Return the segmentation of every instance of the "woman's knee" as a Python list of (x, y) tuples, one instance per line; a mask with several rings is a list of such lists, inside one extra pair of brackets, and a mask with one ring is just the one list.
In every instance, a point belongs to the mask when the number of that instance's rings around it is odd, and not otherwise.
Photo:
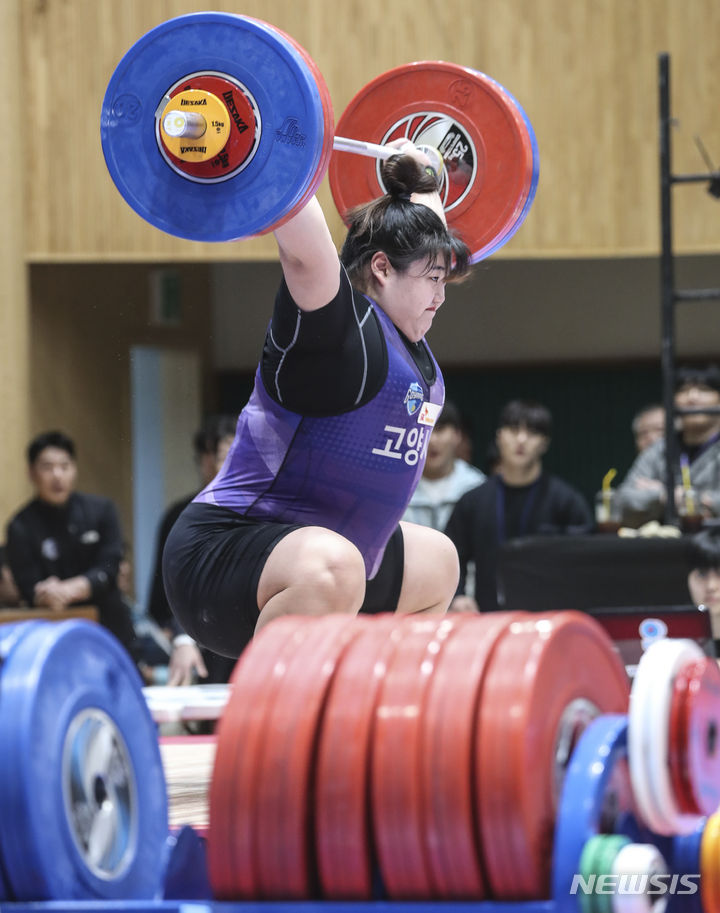
[(318, 528), (305, 528), (287, 536), (274, 551), (263, 572), (258, 590), (259, 604), (263, 604), (275, 595), (285, 593), (295, 601), (292, 611), (302, 614), (326, 614), (330, 612), (357, 612), (364, 598), (365, 586), (365, 566), (361, 553), (349, 540), (331, 531)]
[(434, 565), (439, 585), (450, 594), (449, 599), (454, 595), (458, 585), (460, 572), (458, 555), (456, 547), (450, 538), (442, 533), (435, 531), (437, 534), (432, 545), (432, 564)]
[(399, 610), (405, 612), (414, 612), (431, 608), (442, 612), (447, 609), (456, 591), (459, 579), (459, 561), (455, 545), (445, 534), (430, 528), (406, 523), (402, 523), (405, 546), (405, 565)]
[(328, 541), (325, 537), (322, 542), (309, 547), (303, 561), (304, 568), (302, 575), (308, 587), (316, 594), (321, 605), (336, 606), (335, 611), (352, 610), (357, 611), (362, 603), (365, 590), (365, 567), (361, 552), (351, 543), (339, 535)]

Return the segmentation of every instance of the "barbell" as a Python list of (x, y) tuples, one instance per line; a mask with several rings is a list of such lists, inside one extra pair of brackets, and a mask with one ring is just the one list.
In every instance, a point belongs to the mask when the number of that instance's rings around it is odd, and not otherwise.
[(396, 150), (386, 144), (403, 137), (429, 151), (439, 171), (439, 188), (448, 222), (468, 243), (474, 263), (488, 256), (509, 240), (525, 219), (534, 198), (539, 172), (538, 150), (532, 126), (521, 106), (500, 84), (474, 69), (442, 61), (423, 61), (403, 65), (380, 75), (357, 93), (340, 118), (335, 136), (332, 102), (323, 76), (309, 54), (290, 36), (265, 21), (228, 13), (204, 12), (180, 16), (159, 25), (140, 38), (120, 60), (107, 86), (101, 113), (101, 144), (109, 172), (122, 197), (142, 218), (163, 231), (189, 240), (217, 242), (253, 237), (275, 229), (302, 209), (327, 173), (333, 198), (343, 218), (350, 208), (384, 193), (380, 163)]

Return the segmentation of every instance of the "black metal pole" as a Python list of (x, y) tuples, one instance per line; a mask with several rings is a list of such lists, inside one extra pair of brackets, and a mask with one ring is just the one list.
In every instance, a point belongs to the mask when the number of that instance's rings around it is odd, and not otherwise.
[(672, 242), (671, 159), (670, 70), (668, 53), (662, 53), (658, 56), (659, 68), (659, 137), (660, 171), (661, 255), (661, 360), (664, 408), (666, 414), (665, 437), (666, 458), (665, 473), (666, 498), (665, 523), (674, 523), (677, 515), (674, 501), (675, 469), (678, 459), (677, 442), (674, 430), (674, 397), (675, 375), (674, 355), (675, 347), (675, 286)]

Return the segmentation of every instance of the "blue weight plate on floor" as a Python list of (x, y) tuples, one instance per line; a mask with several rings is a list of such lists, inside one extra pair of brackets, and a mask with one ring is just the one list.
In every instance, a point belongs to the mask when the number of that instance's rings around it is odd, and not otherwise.
[(580, 872), (579, 865), (583, 849), (590, 838), (599, 833), (605, 796), (615, 767), (619, 762), (627, 757), (627, 719), (625, 715), (607, 714), (594, 719), (581, 736), (572, 754), (563, 785), (556, 821), (553, 866), (553, 897), (569, 897), (573, 877)]
[(155, 727), (142, 693), (140, 677), (124, 648), (104, 628), (86, 621), (69, 621), (36, 626), (14, 645), (3, 665), (0, 692), (0, 730), (3, 739), (0, 754), (0, 850), (12, 894), (19, 900), (141, 899), (159, 896), (168, 828), (166, 788)]
[[(322, 164), (324, 133), (324, 111), (318, 83), (299, 51), (268, 24), (227, 13), (207, 12), (186, 15), (167, 21), (147, 33), (124, 55), (111, 77), (102, 106), (101, 133), (103, 152), (110, 175), (127, 203), (148, 222), (168, 233), (196, 241), (228, 241), (259, 234), (281, 220), (303, 196)], [(256, 104), (262, 131), (254, 154), (248, 165), (228, 179), (212, 183), (199, 183), (174, 171), (160, 153), (155, 134), (155, 112), (164, 107), (166, 94), (189, 74), (210, 73), (227, 76), (243, 85)]]
[[(2, 676), (3, 664), (12, 650), (28, 633), (39, 625), (48, 623), (36, 620), (0, 624), (0, 691), (2, 687)], [(12, 899), (9, 883), (1, 851), (0, 854), (0, 901)], [(2, 720), (0, 716), (0, 745), (4, 743), (5, 734), (2, 727)], [(4, 817), (4, 811), (0, 805), (0, 818)]]
[[(666, 858), (670, 860), (672, 872), (679, 875), (700, 875), (701, 845), (705, 822), (701, 825), (695, 832), (688, 835), (677, 835), (671, 838), (672, 844), (672, 849)], [(699, 890), (691, 894), (687, 892), (688, 882), (680, 887), (684, 894), (678, 894), (672, 897), (668, 906), (668, 910), (674, 910), (678, 913), (703, 913), (702, 901)], [(693, 879), (691, 883), (697, 885), (699, 879)]]
[(40, 620), (31, 620), (29, 621), (13, 622), (0, 625), (0, 689), (1, 687), (2, 664), (17, 644), (32, 630), (40, 626), (45, 626), (52, 623)]

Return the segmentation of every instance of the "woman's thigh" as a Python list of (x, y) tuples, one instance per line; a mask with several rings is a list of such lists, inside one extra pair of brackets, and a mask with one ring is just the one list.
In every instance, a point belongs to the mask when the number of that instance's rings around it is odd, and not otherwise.
[(297, 529), (297, 525), (249, 521), (231, 511), (204, 504), (191, 504), (181, 515), (169, 535), (163, 554), (163, 569), (165, 588), (173, 613), (184, 630), (205, 647), (226, 656), (237, 656), (252, 636), (258, 617), (258, 582), (266, 562), (279, 541)]

